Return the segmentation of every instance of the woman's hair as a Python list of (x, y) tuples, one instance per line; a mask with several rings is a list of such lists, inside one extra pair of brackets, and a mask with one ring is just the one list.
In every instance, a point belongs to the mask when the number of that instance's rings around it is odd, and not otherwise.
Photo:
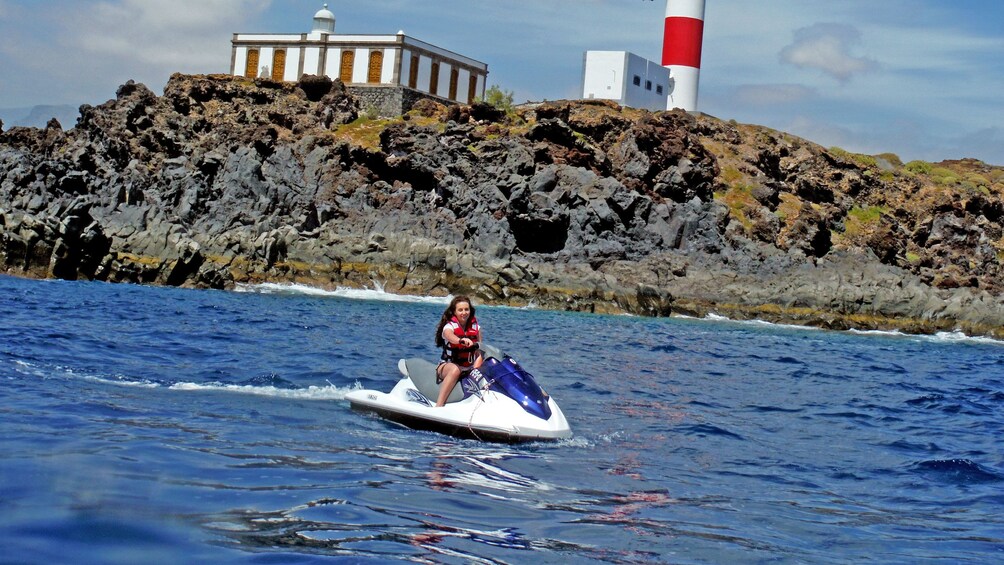
[(442, 335), (443, 329), (455, 314), (456, 305), (462, 302), (466, 302), (470, 307), (470, 316), (468, 323), (475, 317), (475, 309), (473, 304), (469, 298), (463, 295), (460, 295), (453, 298), (443, 314), (437, 328), (436, 333), (435, 342), (438, 347), (445, 347), (446, 343)]

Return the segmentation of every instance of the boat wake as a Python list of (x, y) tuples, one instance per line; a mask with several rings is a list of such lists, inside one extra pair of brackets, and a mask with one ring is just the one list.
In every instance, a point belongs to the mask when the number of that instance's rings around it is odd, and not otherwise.
[(183, 391), (204, 391), (237, 393), (288, 399), (313, 400), (343, 400), (346, 394), (362, 388), (358, 382), (350, 386), (338, 386), (330, 383), (326, 386), (312, 386), (301, 388), (294, 386), (281, 387), (272, 385), (248, 384), (238, 384), (218, 382), (199, 383), (193, 382), (159, 382), (154, 380), (117, 375), (104, 375), (84, 373), (69, 367), (57, 366), (49, 369), (29, 362), (19, 360), (14, 362), (15, 371), (21, 374), (39, 378), (58, 378), (77, 379), (103, 385)]
[(183, 391), (218, 391), (290, 399), (313, 400), (343, 400), (346, 394), (354, 390), (360, 390), (361, 386), (357, 382), (355, 386), (341, 387), (330, 384), (326, 386), (312, 386), (305, 388), (297, 388), (291, 389), (268, 386), (241, 385), (218, 383), (191, 383), (184, 382), (171, 385), (167, 389)]

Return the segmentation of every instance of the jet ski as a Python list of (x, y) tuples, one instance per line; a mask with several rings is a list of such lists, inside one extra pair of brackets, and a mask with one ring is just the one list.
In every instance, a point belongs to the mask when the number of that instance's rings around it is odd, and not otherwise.
[(480, 368), (472, 370), (457, 383), (443, 407), (434, 407), (440, 386), (436, 382), (436, 364), (420, 358), (399, 359), (398, 368), (403, 376), (388, 394), (373, 390), (357, 390), (345, 395), (353, 409), (375, 413), (386, 419), (414, 429), (435, 431), (466, 439), (511, 443), (557, 440), (572, 437), (572, 432), (562, 412), (556, 403), (515, 359), (489, 344), (480, 346), (484, 360)]

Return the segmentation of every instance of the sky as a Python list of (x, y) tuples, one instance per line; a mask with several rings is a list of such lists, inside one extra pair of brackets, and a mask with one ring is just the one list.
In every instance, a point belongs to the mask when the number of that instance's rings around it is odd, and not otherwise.
[[(699, 110), (722, 119), (769, 126), (829, 147), (870, 154), (892, 152), (905, 161), (973, 158), (1004, 166), (1004, 13), (1004, 1), (984, 0), (707, 0)], [(314, 14), (324, 2), (311, 0), (0, 0), (0, 110), (38, 105), (99, 104), (113, 97), (118, 86), (132, 79), (160, 94), (171, 73), (228, 73), (233, 32), (307, 33)], [(327, 2), (336, 17), (336, 34), (392, 34), (402, 30), (410, 36), (488, 63), (490, 84), (512, 92), (516, 102), (580, 98), (585, 50), (624, 50), (660, 62), (665, 0), (345, 0)]]

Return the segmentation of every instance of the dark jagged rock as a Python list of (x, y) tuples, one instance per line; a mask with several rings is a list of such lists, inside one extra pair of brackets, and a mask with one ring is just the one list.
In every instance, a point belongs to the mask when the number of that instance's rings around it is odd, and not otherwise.
[(323, 286), (379, 284), (391, 292), (470, 293), (492, 303), (662, 316), (677, 311), (698, 315), (710, 312), (832, 327), (898, 328), (924, 332), (960, 328), (973, 333), (1003, 335), (1001, 258), (1004, 254), (1002, 170), (972, 161), (904, 165), (894, 156), (871, 158), (823, 148), (785, 134), (677, 111), (652, 113), (601, 101), (560, 101), (524, 106), (509, 115), (488, 105), (448, 106), (425, 100), (400, 120), (368, 120), (340, 81), (306, 75), (296, 84), (238, 77), (173, 75), (159, 97), (142, 84), (127, 82), (102, 106), (82, 106), (76, 128), (0, 128), (0, 265), (9, 272), (31, 276), (225, 288), (244, 282), (295, 281)]

